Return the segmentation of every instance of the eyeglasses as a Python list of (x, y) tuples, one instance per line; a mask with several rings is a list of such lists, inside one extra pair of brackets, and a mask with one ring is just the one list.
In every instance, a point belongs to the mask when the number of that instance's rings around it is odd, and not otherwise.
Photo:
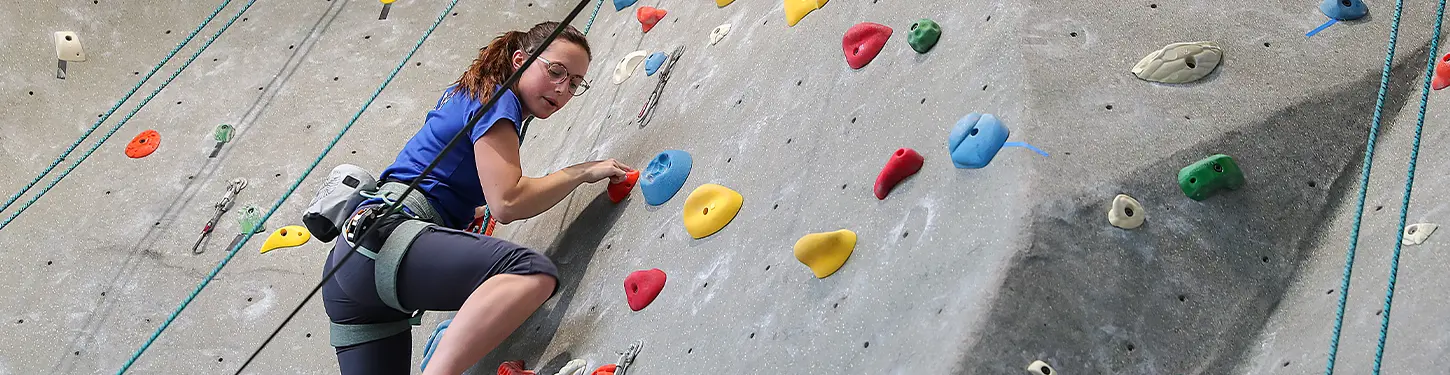
[(536, 59), (544, 63), (543, 67), (546, 71), (551, 82), (555, 84), (559, 84), (569, 80), (569, 88), (573, 96), (580, 96), (591, 86), (584, 80), (582, 76), (571, 76), (568, 71), (567, 67), (560, 63), (550, 61), (540, 56)]

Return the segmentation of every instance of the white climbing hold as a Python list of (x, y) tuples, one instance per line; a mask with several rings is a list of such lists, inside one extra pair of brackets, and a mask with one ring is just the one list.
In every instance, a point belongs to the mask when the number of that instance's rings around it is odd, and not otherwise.
[(630, 53), (620, 60), (613, 74), (613, 84), (619, 84), (628, 79), (647, 57), (648, 53), (644, 50), (641, 50)]
[(1417, 223), (1406, 227), (1402, 241), (1402, 245), (1417, 245), (1425, 242), (1428, 238), (1438, 227), (1438, 225), (1429, 223)]
[(57, 58), (62, 61), (79, 62), (87, 61), (79, 37), (75, 32), (67, 31), (54, 32)]
[(587, 373), (589, 367), (587, 361), (583, 359), (574, 359), (565, 364), (557, 373), (556, 375), (583, 375)]
[(1124, 194), (1119, 194), (1114, 199), (1108, 214), (1108, 220), (1113, 226), (1125, 229), (1133, 229), (1142, 225), (1145, 220), (1145, 216), (1144, 211), (1141, 205), (1136, 199)]
[(1192, 82), (1207, 76), (1219, 65), (1223, 58), (1223, 50), (1216, 43), (1209, 41), (1171, 43), (1170, 44), (1144, 57), (1132, 70), (1137, 77), (1148, 81), (1175, 84)]
[(1049, 365), (1044, 362), (1039, 360), (1033, 362), (1027, 367), (1027, 371), (1031, 374), (1036, 375), (1053, 375), (1058, 373), (1052, 369)]
[(729, 33), (731, 26), (730, 24), (723, 24), (713, 29), (710, 35), (710, 45), (716, 44), (720, 41)]

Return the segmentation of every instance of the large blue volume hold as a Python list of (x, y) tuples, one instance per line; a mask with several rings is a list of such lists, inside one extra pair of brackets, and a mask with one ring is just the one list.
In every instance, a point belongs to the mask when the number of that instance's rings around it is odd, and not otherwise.
[(671, 199), (683, 186), (692, 166), (692, 157), (684, 151), (678, 150), (667, 150), (662, 152), (649, 162), (640, 177), (639, 184), (642, 193), (649, 205), (659, 205)]
[(652, 76), (661, 66), (665, 61), (668, 56), (662, 52), (656, 52), (648, 56), (644, 64), (647, 76)]
[(1324, 0), (1320, 5), (1320, 10), (1327, 16), (1335, 20), (1344, 21), (1356, 20), (1367, 15), (1368, 11), (1367, 7), (1362, 0)]
[(1009, 135), (1008, 129), (992, 114), (982, 114), (974, 112), (958, 121), (950, 135), (948, 144), (952, 162), (958, 168), (982, 168), (988, 165), (1005, 143)]
[(635, 4), (639, 0), (614, 0), (613, 2), (616, 8), (616, 11), (618, 11), (631, 6)]

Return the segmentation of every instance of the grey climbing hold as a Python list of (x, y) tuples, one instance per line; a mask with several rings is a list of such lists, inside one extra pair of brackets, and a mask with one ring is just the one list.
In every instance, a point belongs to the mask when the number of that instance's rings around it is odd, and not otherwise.
[(1125, 194), (1120, 194), (1116, 196), (1112, 202), (1111, 208), (1108, 212), (1108, 220), (1113, 226), (1124, 229), (1134, 229), (1142, 225), (1145, 220), (1145, 214), (1142, 206), (1137, 200)]
[(588, 369), (588, 364), (586, 360), (582, 359), (575, 359), (566, 363), (555, 375), (583, 375), (587, 373)]
[(1438, 228), (1438, 225), (1429, 223), (1418, 223), (1406, 226), (1402, 242), (1403, 245), (1419, 245), (1426, 241), (1431, 234)]
[(1187, 42), (1170, 44), (1144, 57), (1132, 70), (1133, 74), (1139, 78), (1148, 81), (1175, 84), (1192, 82), (1200, 79), (1211, 73), (1223, 59), (1223, 50), (1216, 43), (1209, 41)]
[(1052, 369), (1049, 365), (1044, 362), (1039, 360), (1033, 362), (1027, 367), (1027, 371), (1031, 374), (1036, 375), (1053, 375), (1058, 373)]

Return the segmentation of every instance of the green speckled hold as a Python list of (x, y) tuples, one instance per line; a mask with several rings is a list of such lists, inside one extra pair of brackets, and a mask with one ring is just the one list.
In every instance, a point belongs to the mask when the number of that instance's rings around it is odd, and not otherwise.
[(1245, 178), (1240, 168), (1231, 157), (1221, 154), (1215, 154), (1182, 168), (1178, 174), (1178, 182), (1183, 192), (1190, 198), (1197, 201), (1201, 201), (1223, 190), (1237, 190), (1245, 184)]
[(939, 25), (930, 19), (920, 19), (911, 27), (908, 39), (908, 43), (913, 49), (919, 53), (925, 53), (932, 49), (939, 39), (941, 33), (941, 29)]

